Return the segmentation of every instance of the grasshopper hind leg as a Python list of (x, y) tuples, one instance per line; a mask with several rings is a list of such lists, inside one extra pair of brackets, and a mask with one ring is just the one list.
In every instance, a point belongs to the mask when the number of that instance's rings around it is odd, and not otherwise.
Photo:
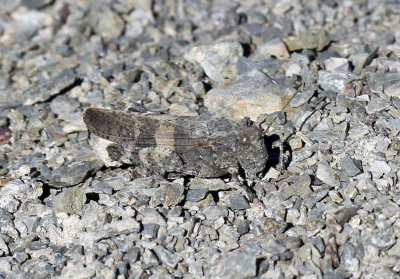
[(141, 173), (146, 176), (150, 175), (154, 175), (158, 177), (166, 177), (170, 173), (183, 173), (183, 163), (181, 159), (178, 154), (172, 151), (162, 148), (156, 147), (154, 148), (146, 148), (142, 149), (132, 152), (132, 162), (136, 164), (141, 169)]

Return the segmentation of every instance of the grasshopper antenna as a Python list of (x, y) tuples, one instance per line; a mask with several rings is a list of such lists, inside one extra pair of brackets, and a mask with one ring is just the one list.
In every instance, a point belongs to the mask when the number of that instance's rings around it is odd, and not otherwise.
[[(297, 90), (290, 98), (286, 103), (282, 109), (281, 110), (282, 113), (287, 107), (295, 96), (299, 93), (300, 90)], [(265, 131), (268, 131), (270, 127), (274, 122), (277, 118), (277, 114), (267, 125)]]

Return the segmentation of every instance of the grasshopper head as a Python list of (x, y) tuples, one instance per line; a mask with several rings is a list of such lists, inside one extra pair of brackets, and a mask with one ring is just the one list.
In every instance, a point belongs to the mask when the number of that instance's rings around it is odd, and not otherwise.
[(260, 128), (250, 121), (251, 120), (247, 118), (242, 121), (242, 127), (241, 125), (237, 135), (236, 144), (237, 159), (239, 163), (244, 170), (247, 176), (251, 179), (255, 178), (257, 174), (262, 172), (265, 168), (268, 157), (263, 134)]

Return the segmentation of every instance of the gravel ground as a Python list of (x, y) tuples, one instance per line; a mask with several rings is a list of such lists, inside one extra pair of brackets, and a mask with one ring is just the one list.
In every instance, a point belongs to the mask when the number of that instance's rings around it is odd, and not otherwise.
[[(395, 0), (214, 1), (77, 0), (0, 0), (0, 278), (308, 278), (400, 278), (400, 74), (400, 3)], [(247, 116), (259, 124), (265, 134), (269, 157), (265, 170), (255, 179), (224, 177), (220, 178), (176, 177), (167, 179), (145, 175), (140, 167), (111, 160), (97, 137), (88, 132), (82, 118), (84, 110), (89, 107), (123, 109), (139, 105), (151, 112), (190, 116), (204, 115), (239, 120)]]

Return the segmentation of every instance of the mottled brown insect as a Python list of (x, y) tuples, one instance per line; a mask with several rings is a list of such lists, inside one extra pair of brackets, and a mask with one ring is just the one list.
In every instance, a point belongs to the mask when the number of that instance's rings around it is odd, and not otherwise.
[(148, 173), (164, 175), (174, 173), (204, 177), (219, 177), (231, 173), (237, 173), (240, 167), (245, 171), (247, 177), (252, 179), (264, 170), (268, 156), (262, 131), (259, 127), (247, 118), (237, 122), (223, 118), (210, 118), (187, 116), (175, 116), (163, 114), (141, 114), (124, 111), (95, 108), (88, 108), (84, 114), (84, 119), (89, 131), (100, 137), (111, 141), (117, 144), (114, 150), (114, 160), (118, 160), (128, 155), (130, 163), (134, 164), (146, 169)]

